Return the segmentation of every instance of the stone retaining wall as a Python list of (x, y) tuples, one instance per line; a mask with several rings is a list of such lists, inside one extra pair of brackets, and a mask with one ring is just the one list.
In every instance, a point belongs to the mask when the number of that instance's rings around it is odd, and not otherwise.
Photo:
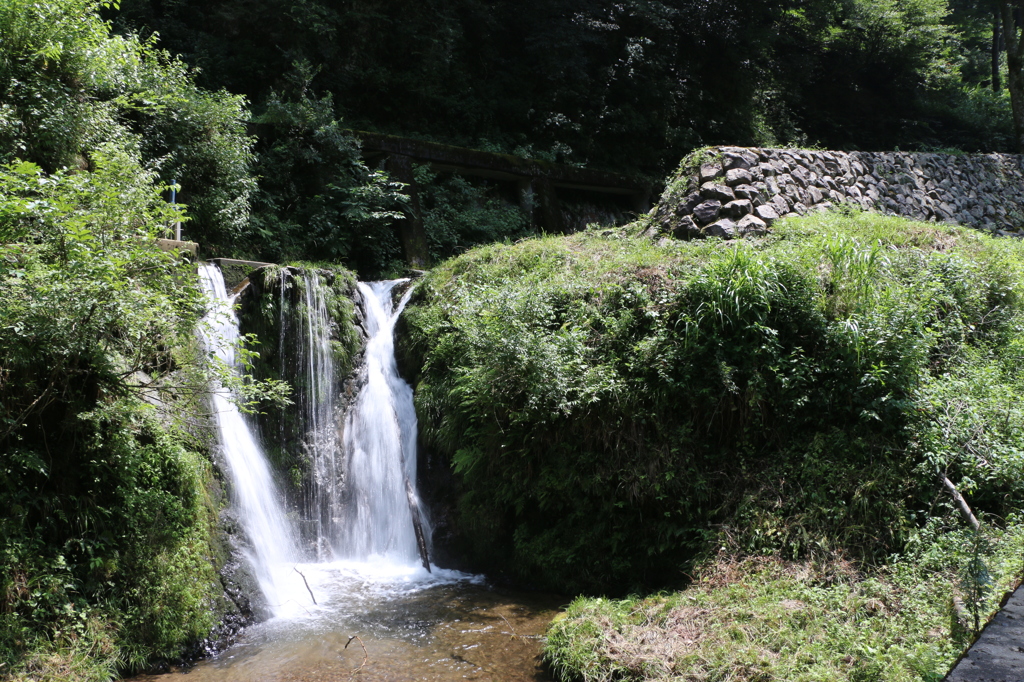
[(684, 238), (715, 236), (727, 238), (765, 232), (775, 220), (847, 203), (869, 210), (921, 220), (964, 224), (1004, 235), (1024, 236), (1024, 156), (999, 154), (954, 155), (933, 153), (808, 151), (802, 150), (719, 147), (697, 152), (684, 160), (677, 175), (672, 179), (652, 213), (656, 220), (652, 231)]

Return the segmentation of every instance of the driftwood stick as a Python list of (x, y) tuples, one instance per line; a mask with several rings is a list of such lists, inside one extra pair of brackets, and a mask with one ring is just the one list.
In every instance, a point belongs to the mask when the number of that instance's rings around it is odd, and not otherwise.
[(974, 514), (965, 499), (948, 477), (940, 473), (939, 476), (940, 482), (952, 498), (957, 505), (962, 516), (968, 523), (974, 531), (980, 530), (980, 522)]
[(499, 617), (504, 621), (511, 631), (512, 638), (515, 639), (520, 637), (514, 628), (504, 615), (498, 613)]
[(363, 650), (364, 658), (361, 664), (357, 668), (353, 669), (351, 675), (353, 675), (365, 666), (368, 662), (368, 654), (365, 646), (361, 638), (357, 635), (352, 635), (348, 640), (344, 648), (346, 650), (353, 639), (358, 641)]
[(310, 587), (309, 588), (308, 582), (304, 574), (295, 567), (293, 565), (293, 570), (299, 574), (302, 578), (307, 590), (309, 593), (314, 604), (317, 605), (317, 602)]

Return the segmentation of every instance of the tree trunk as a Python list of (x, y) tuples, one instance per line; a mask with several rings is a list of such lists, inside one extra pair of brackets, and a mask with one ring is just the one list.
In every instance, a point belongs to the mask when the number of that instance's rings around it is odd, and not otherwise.
[(1018, 153), (1024, 154), (1024, 60), (1019, 56), (1014, 57), (1008, 54), (1008, 68), (1007, 87), (1010, 93), (1012, 114), (1014, 125), (1015, 139)]
[(417, 269), (426, 269), (430, 267), (430, 258), (427, 238), (424, 227), (416, 182), (413, 171), (412, 160), (409, 156), (398, 154), (391, 154), (387, 162), (387, 168), (393, 177), (407, 186), (403, 189), (410, 199), (409, 209), (406, 213), (406, 218), (398, 223), (398, 233), (407, 265)]
[(1000, 93), (1002, 88), (1000, 68), (1001, 38), (1001, 27), (1000, 14), (997, 7), (993, 12), (993, 25), (992, 34), (991, 57), (992, 86), (993, 92)]
[(1018, 153), (1024, 154), (1024, 40), (1021, 39), (1019, 22), (1015, 21), (1015, 15), (1019, 16), (1019, 12), (1024, 9), (1024, 0), (1000, 0), (1003, 34), (1006, 47), (1008, 71), (1007, 76), (1007, 87), (1010, 93), (1012, 114), (1014, 125), (1016, 146)]
[(939, 482), (947, 491), (956, 503), (961, 514), (964, 519), (971, 527), (975, 531), (980, 530), (980, 523), (967, 503), (965, 499), (948, 477), (941, 473), (939, 475)]

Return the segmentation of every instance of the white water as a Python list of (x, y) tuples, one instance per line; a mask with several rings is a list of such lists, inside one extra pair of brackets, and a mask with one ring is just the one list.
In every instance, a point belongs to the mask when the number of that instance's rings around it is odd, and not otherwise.
[[(336, 395), (334, 363), (330, 339), (331, 322), (324, 293), (324, 287), (318, 274), (313, 270), (304, 277), (302, 319), (304, 342), (299, 345), (298, 362), (305, 389), (299, 396), (301, 414), (306, 430), (304, 448), (311, 464), (310, 479), (306, 488), (306, 507), (310, 514), (315, 536), (314, 555), (321, 561), (332, 558), (333, 553), (330, 546), (335, 535), (335, 521), (339, 505), (338, 494), (341, 473), (338, 468), (338, 438), (334, 419)], [(286, 320), (281, 320), (282, 331), (286, 326)], [(285, 308), (282, 304), (280, 313), (285, 314)]]
[[(392, 290), (407, 279), (357, 284), (363, 299), (368, 340), (366, 351), (366, 381), (347, 417), (343, 446), (347, 458), (345, 522), (340, 526), (336, 552), (339, 558), (373, 561), (385, 560), (401, 565), (415, 565), (420, 558), (413, 522), (410, 497), (415, 500), (417, 423), (411, 387), (399, 376), (394, 356), (394, 325), (411, 294), (411, 289), (405, 293), (398, 306), (392, 304)], [(422, 520), (424, 534), (429, 543), (430, 529), (425, 516)]]
[[(344, 479), (356, 492), (346, 509), (332, 509), (333, 521), (351, 528), (337, 538), (340, 558), (316, 563), (294, 563), (298, 553), (266, 462), (245, 421), (223, 388), (217, 388), (214, 399), (236, 510), (254, 547), (250, 557), (260, 576), (260, 584), (275, 608), (275, 619), (247, 628), (237, 643), (217, 657), (203, 661), (187, 672), (194, 682), (374, 680), (549, 680), (538, 666), (541, 636), (561, 599), (491, 592), (482, 577), (433, 567), (432, 573), (420, 566), (404, 479), (415, 481), (415, 421), (411, 388), (399, 378), (393, 355), (392, 328), (409, 295), (393, 310), (391, 294), (396, 282), (360, 284), (371, 337), (366, 355), (367, 382), (348, 417), (344, 451), (329, 454), (339, 461), (343, 452), (352, 458)], [(205, 265), (201, 270), (203, 285), (218, 304), (208, 316), (204, 339), (207, 348), (232, 367), (238, 328), (219, 270)], [(310, 345), (297, 356), (307, 360), (324, 349), (315, 326), (297, 315), (289, 329), (304, 328)], [(179, 681), (179, 673), (137, 679)], [(320, 359), (295, 369), (316, 371)], [(307, 399), (324, 394), (310, 389)], [(312, 415), (303, 407), (302, 420)]]
[[(218, 428), (218, 435), (227, 467), (232, 500), (251, 547), (247, 557), (253, 566), (260, 586), (271, 608), (278, 614), (286, 604), (288, 589), (295, 580), (284, 576), (298, 556), (293, 533), (280, 502), (280, 496), (263, 453), (244, 418), (225, 387), (215, 384), (212, 393), (212, 405)], [(212, 299), (211, 308), (205, 317), (202, 332), (205, 349), (233, 369), (237, 369), (235, 350), (239, 336), (237, 319), (232, 306), (234, 299), (227, 294), (222, 274), (217, 266), (204, 263), (199, 270), (203, 288)]]
[[(475, 576), (433, 568), (433, 575), (421, 566), (409, 496), (419, 506), (415, 491), (417, 424), (411, 387), (399, 376), (394, 356), (393, 328), (412, 292), (407, 291), (397, 306), (393, 305), (392, 289), (408, 280), (357, 284), (363, 303), (368, 338), (365, 356), (365, 382), (346, 417), (344, 439), (338, 439), (335, 416), (338, 395), (330, 337), (331, 321), (319, 275), (305, 272), (295, 319), (282, 319), (279, 346), (283, 351), (286, 334), (297, 333), (295, 379), (304, 387), (295, 398), (305, 434), (302, 445), (312, 464), (305, 505), (313, 533), (315, 563), (303, 563), (296, 532), (285, 513), (268, 462), (247, 421), (223, 387), (214, 387), (213, 402), (234, 505), (252, 548), (247, 555), (277, 621), (314, 624), (335, 618), (337, 610), (359, 610), (352, 597), (359, 592), (400, 596), (438, 585), (480, 580)], [(219, 268), (204, 264), (200, 269), (203, 286), (215, 303), (205, 321), (204, 343), (226, 366), (237, 369), (234, 355), (239, 326)], [(429, 525), (421, 510), (420, 520), (428, 543), (430, 535)], [(281, 307), (285, 317), (285, 286), (282, 272)]]

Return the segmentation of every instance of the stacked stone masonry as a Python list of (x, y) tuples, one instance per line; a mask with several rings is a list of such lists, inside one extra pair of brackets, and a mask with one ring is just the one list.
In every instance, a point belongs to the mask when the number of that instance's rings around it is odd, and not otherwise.
[[(712, 236), (726, 238), (763, 233), (778, 219), (848, 203), (869, 210), (925, 221), (959, 223), (1003, 235), (1024, 236), (1024, 156), (999, 154), (954, 155), (931, 153), (807, 151), (803, 150), (720, 147), (702, 151), (683, 162), (681, 173), (670, 182), (653, 214), (655, 221), (652, 232), (684, 238)], [(697, 169), (696, 159), (704, 159)]]

